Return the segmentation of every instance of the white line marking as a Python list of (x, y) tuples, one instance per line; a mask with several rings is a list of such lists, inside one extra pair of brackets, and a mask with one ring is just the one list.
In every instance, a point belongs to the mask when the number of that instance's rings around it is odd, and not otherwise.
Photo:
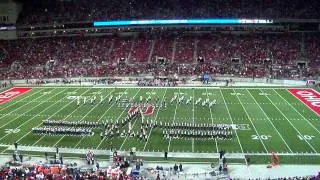
[[(72, 101), (70, 102), (64, 106), (54, 113), (55, 114), (50, 115), (48, 119), (52, 117), (66, 107), (74, 101)], [(16, 141), (18, 142), (22, 140), (24, 138), (33, 131), (30, 131), (27, 133), (18, 140)], [(41, 114), (39, 113), (43, 112), (56, 104), (55, 102), (54, 104), (52, 104), (46, 108), (46, 109), (38, 113)], [(39, 127), (42, 123), (42, 120), (41, 122), (35, 127)], [(64, 99), (66, 97), (62, 97), (60, 100)], [(32, 117), (32, 118), (27, 121), (29, 121), (35, 117)], [(59, 94), (63, 92), (64, 92), (64, 90), (59, 93)], [(43, 136), (39, 139), (41, 139), (45, 136)], [(67, 90), (69, 89), (64, 89)]]
[[(6, 126), (12, 122), (17, 121), (15, 120), (22, 116), (26, 116), (26, 113), (32, 111), (32, 110), (37, 108), (37, 107), (42, 105), (44, 103), (41, 103), (36, 106), (33, 106), (32, 108), (27, 111), (23, 113), (18, 115), (18, 114), (13, 113), (13, 115), (17, 116), (17, 117), (9, 121), (1, 126), (0, 128), (2, 128)], [(11, 115), (11, 113), (18, 109), (20, 109), (20, 108), (25, 106), (26, 105), (30, 103), (27, 103), (23, 105), (16, 109), (10, 113), (7, 114), (2, 117), (2, 118), (6, 116)], [(42, 97), (43, 95), (40, 96), (35, 99), (43, 98)], [(48, 98), (51, 99), (51, 98), (52, 97)]]
[[(246, 115), (251, 123), (252, 127), (253, 125), (254, 130), (258, 136), (260, 141), (262, 144), (266, 152), (268, 153), (268, 151), (264, 143), (261, 138), (261, 137), (256, 128), (254, 124), (251, 119), (251, 118), (248, 113), (244, 106), (243, 106), (242, 102), (238, 96), (237, 94), (236, 96), (237, 98), (240, 103), (246, 114)], [(236, 92), (233, 88), (232, 90), (235, 92)]]
[(273, 123), (270, 119), (269, 117), (258, 103), (249, 90), (247, 90), (247, 91), (258, 106), (263, 113), (267, 119), (271, 124), (278, 134), (287, 147), (292, 154), (293, 152), (292, 150), (284, 139), (283, 137)]
[[(82, 87), (76, 86), (69, 86), (67, 87), (80, 88), (100, 88), (98, 89), (107, 88), (125, 88), (134, 89), (138, 88), (145, 89), (153, 89), (151, 88), (160, 89), (166, 89), (164, 88), (173, 89), (192, 89), (190, 88), (204, 89), (208, 88), (209, 89), (225, 89), (230, 90), (231, 88), (216, 86), (172, 86), (174, 87), (166, 86), (161, 87), (157, 86), (151, 86), (153, 87), (144, 86), (138, 86), (134, 85), (130, 86), (123, 86), (119, 85), (115, 86), (94, 86), (91, 85), (87, 86), (80, 86)], [(291, 87), (292, 89), (292, 85), (290, 86), (285, 87), (281, 87), (269, 86), (264, 88), (258, 87), (237, 87), (235, 86), (232, 88), (237, 89), (278, 89), (286, 89)], [(63, 88), (66, 86), (42, 86), (38, 87), (38, 86), (36, 87), (31, 87), (34, 88)], [(311, 89), (309, 88), (301, 88), (298, 86), (301, 89)], [(22, 85), (21, 87), (23, 87)], [(29, 86), (28, 88), (30, 88)]]
[[(28, 122), (34, 118), (38, 116), (33, 116), (33, 117), (23, 123), (17, 127), (15, 128), (20, 128), (21, 127)], [(50, 107), (53, 105), (55, 104), (53, 104), (49, 106), (40, 112), (39, 113), (39, 114), (45, 111)], [(49, 98), (52, 98), (56, 96), (57, 95), (62, 94), (60, 93), (64, 91), (63, 89), (62, 91), (51, 97)], [(8, 135), (10, 134), (8, 134), (4, 136), (0, 139), (1, 140), (7, 136)], [(21, 139), (17, 140), (17, 142), (21, 141), (19, 140)], [(26, 133), (23, 137), (27, 135)]]
[[(121, 145), (119, 149), (121, 150), (126, 141), (129, 136), (130, 135), (127, 135)], [(139, 90), (134, 96), (134, 98), (137, 94), (138, 96), (139, 91), (140, 93), (141, 88), (139, 88)], [(135, 121), (132, 126), (132, 130), (133, 129), (135, 124), (138, 120), (135, 120)], [(152, 89), (150, 97), (151, 96), (153, 96), (152, 91), (153, 93), (154, 89)]]
[[(282, 115), (290, 124), (298, 133), (305, 141), (311, 148), (316, 154), (317, 152), (313, 146), (308, 142), (300, 132), (289, 120), (283, 113), (271, 100), (268, 96), (265, 96), (273, 105)], [(263, 92), (262, 90), (259, 91)]]
[[(126, 108), (124, 108), (124, 109), (121, 113), (117, 118), (117, 119), (113, 121), (112, 119), (112, 123), (113, 122), (118, 120), (126, 110)], [(96, 148), (97, 150), (104, 141), (105, 139), (105, 136), (100, 142)], [(110, 111), (108, 110), (112, 108), (110, 107), (101, 117), (98, 121), (100, 121), (107, 112), (108, 111)], [(125, 94), (124, 92), (121, 96), (121, 97)], [(125, 92), (128, 90), (129, 89), (125, 89)], [(112, 104), (112, 105), (113, 106), (115, 103)], [(140, 90), (139, 88), (138, 93)], [(113, 120), (113, 117), (112, 118)]]
[[(151, 133), (153, 129), (153, 127), (151, 127), (151, 129), (147, 138), (147, 141), (144, 146), (143, 151), (145, 151), (145, 149), (149, 140), (149, 139), (151, 135)], [(163, 101), (164, 100), (167, 90), (168, 89), (166, 89), (163, 96), (160, 104), (161, 104), (162, 107)], [(157, 112), (157, 113), (155, 117), (155, 121), (156, 121), (160, 110), (160, 105)]]
[[(320, 135), (320, 131), (311, 123), (307, 120), (308, 119), (304, 117), (296, 108), (291, 105), (293, 104), (291, 104), (282, 96), (276, 91), (274, 90), (282, 99), (286, 101), (286, 103), (290, 105), (290, 107), (294, 109), (305, 121), (307, 121), (310, 126), (312, 126)], [(302, 103), (303, 103), (301, 100), (295, 97), (297, 99)], [(303, 104), (305, 107), (309, 108), (309, 107)], [(288, 90), (288, 89), (286, 90), (290, 93)]]
[[(193, 93), (193, 107), (192, 111), (193, 115), (192, 113), (193, 124), (194, 122), (194, 110), (195, 112), (194, 103), (194, 98), (195, 100), (194, 95), (194, 88), (192, 89)], [(194, 138), (192, 138), (192, 152), (194, 152)]]
[[(99, 105), (101, 104), (97, 102), (96, 103), (96, 104), (78, 121), (81, 122), (85, 119), (84, 118), (88, 116), (88, 114), (89, 114)], [(81, 107), (85, 104), (82, 104), (82, 105), (74, 109), (70, 114), (69, 112), (69, 115), (62, 120), (65, 120), (75, 112), (79, 109), (79, 107)], [(59, 143), (66, 135), (64, 135), (52, 146), (56, 147)], [(89, 90), (85, 91), (85, 93), (90, 90), (92, 89), (87, 89)], [(84, 94), (83, 92), (81, 95)]]
[[(210, 107), (208, 107), (210, 111), (210, 113), (212, 125), (214, 124), (213, 121), (214, 123), (213, 118), (212, 111)], [(219, 153), (218, 144), (216, 139), (215, 137), (215, 141), (216, 149), (217, 153)], [(209, 98), (208, 94), (208, 90), (206, 89), (207, 98)], [(215, 104), (214, 106), (216, 106)]]
[[(234, 124), (234, 123), (231, 116), (230, 112), (227, 105), (226, 106), (226, 102), (222, 92), (220, 88), (220, 92), (222, 97), (228, 113), (231, 123)], [(240, 140), (236, 129), (235, 132), (238, 142), (239, 143), (242, 154), (244, 154), (243, 148), (240, 142)], [(247, 159), (246, 158), (245, 160), (247, 167), (248, 165)], [(248, 169), (248, 170), (251, 175), (251, 172), (249, 168)]]
[[(178, 93), (179, 91), (176, 101), (176, 105), (173, 119), (172, 123), (174, 123), (176, 119), (176, 116), (178, 104), (178, 100), (180, 96), (180, 89), (178, 89)], [(170, 152), (170, 148), (171, 142), (172, 139), (170, 137), (169, 141), (168, 148), (167, 152)]]
[[(44, 103), (40, 103), (36, 106), (34, 106), (30, 109), (27, 109), (29, 110), (21, 114), (21, 116), (25, 114), (28, 112), (33, 111), (31, 110), (35, 109), (43, 104)], [(1, 128), (2, 128), (11, 123), (12, 122), (13, 122), (20, 117), (20, 116), (19, 116), (15, 118), (9, 121), (8, 121), (0, 127)], [(11, 114), (13, 112), (17, 111), (18, 109), (22, 108), (31, 103), (31, 102), (24, 104), (21, 106), (15, 109), (8, 114)], [(0, 120), (1, 121), (4, 119), (8, 120), (5, 118), (4, 117), (8, 116), (6, 115), (4, 116), (2, 116)], [(35, 99), (43, 98), (41, 97), (45, 95), (40, 95), (40, 96)]]
[[(97, 122), (101, 122), (100, 121), (103, 117), (111, 108), (111, 106), (112, 108), (114, 104), (116, 104), (115, 100), (113, 103), (104, 113), (98, 120)], [(75, 148), (81, 143), (86, 136), (83, 136), (74, 147)], [(111, 90), (106, 96), (107, 97), (112, 93), (113, 93), (115, 89)], [(93, 109), (95, 109), (98, 105), (102, 105), (101, 104), (97, 102), (97, 103)], [(121, 96), (122, 97), (124, 94), (121, 95)], [(82, 117), (82, 120), (84, 117), (86, 116)]]
[[(20, 102), (31, 102), (29, 101), (23, 101), (26, 99), (34, 96), (35, 95), (39, 94), (40, 92), (44, 90), (44, 89), (39, 90), (41, 91), (35, 92), (33, 93), (28, 95), (28, 96), (23, 97), (21, 100), (16, 101), (15, 102), (13, 98), (11, 101), (8, 102), (13, 102), (13, 103), (8, 105), (8, 106), (3, 107), (0, 111), (1, 112), (6, 109)], [(14, 112), (16, 110), (18, 109), (16, 109), (10, 112)], [(27, 94), (26, 92), (25, 94), (21, 94), (23, 95)], [(28, 92), (30, 92), (29, 90)], [(19, 106), (18, 110), (19, 108), (20, 108)]]

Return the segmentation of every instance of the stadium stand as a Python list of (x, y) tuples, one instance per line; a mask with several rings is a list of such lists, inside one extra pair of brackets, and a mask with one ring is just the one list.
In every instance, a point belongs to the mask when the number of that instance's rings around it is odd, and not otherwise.
[[(85, 169), (81, 168), (81, 169), (76, 166), (70, 165), (68, 166), (64, 165), (60, 166), (58, 165), (46, 164), (42, 162), (34, 163), (17, 168), (9, 168), (5, 167), (0, 169), (0, 179), (77, 179), (81, 180), (86, 179), (116, 179), (114, 175), (119, 173), (115, 171), (121, 172), (117, 179), (129, 179), (133, 177), (129, 174), (126, 174), (126, 171), (121, 171), (116, 169), (116, 170), (111, 171), (110, 168), (91, 168)], [(290, 180), (317, 180), (320, 178), (320, 174), (317, 175), (303, 176), (279, 177), (277, 178), (269, 178), (267, 179)], [(176, 174), (167, 174), (163, 176), (163, 177), (172, 179), (184, 177), (183, 173), (180, 176)], [(185, 177), (191, 177), (196, 178), (200, 175), (189, 174)], [(157, 172), (161, 172), (161, 167), (159, 167), (159, 171), (157, 168)], [(152, 178), (156, 178), (156, 176), (151, 176)], [(238, 179), (230, 177), (229, 179)], [(144, 177), (148, 179), (148, 176)], [(209, 174), (206, 177), (208, 178)], [(161, 173), (161, 179), (162, 175)]]
[[(266, 77), (270, 72), (271, 62), (273, 59), (274, 70), (277, 78), (300, 78), (307, 77), (318, 72), (320, 46), (319, 35), (308, 34), (302, 41), (302, 34), (298, 33), (285, 33), (283, 34), (250, 34), (243, 35), (219, 34), (208, 38), (205, 36), (166, 36), (154, 38), (138, 37), (134, 38), (130, 37), (103, 36), (95, 37), (64, 37), (42, 38), (7, 41), (1, 41), (2, 57), (1, 69), (2, 79), (25, 78), (59, 77), (88, 76), (129, 75), (147, 73), (152, 73), (156, 75), (177, 73), (180, 75), (198, 75), (204, 72), (219, 74), (226, 74), (247, 77)], [(298, 67), (296, 62), (307, 58), (310, 68), (305, 70)], [(159, 63), (146, 65), (150, 59), (151, 62), (159, 62), (160, 57), (170, 63), (160, 66)], [(196, 66), (190, 65), (195, 63), (197, 58), (203, 58), (204, 62), (196, 62)], [(233, 64), (233, 60), (239, 60), (242, 62)], [(135, 67), (134, 64), (140, 64)]]
[(56, 22), (62, 23), (71, 22), (79, 22), (97, 20), (106, 20), (110, 19), (114, 20), (123, 19), (140, 19), (163, 18), (179, 18), (192, 17), (196, 18), (215, 17), (228, 17), (251, 18), (290, 18), (317, 19), (320, 15), (317, 9), (320, 5), (318, 1), (306, 0), (308, 1), (299, 0), (293, 2), (289, 0), (278, 0), (274, 1), (266, 0), (261, 1), (257, 0), (249, 1), (244, 1), (230, 0), (226, 1), (216, 0), (212, 1), (182, 0), (173, 1), (167, 0), (161, 2), (154, 0), (146, 2), (119, 0), (121, 1), (111, 2), (83, 0), (77, 1), (73, 0), (67, 1), (61, 1), (51, 0), (40, 2), (32, 0), (25, 4), (19, 19), (19, 24), (23, 25), (46, 24), (52, 24)]

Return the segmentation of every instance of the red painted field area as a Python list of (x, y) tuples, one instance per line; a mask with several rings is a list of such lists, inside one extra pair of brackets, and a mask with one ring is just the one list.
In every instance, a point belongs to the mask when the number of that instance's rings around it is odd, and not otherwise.
[(288, 89), (291, 94), (293, 95), (307, 106), (312, 110), (319, 116), (320, 116), (320, 96), (319, 92), (316, 91), (312, 89)]
[(0, 104), (2, 104), (8, 102), (17, 97), (30, 91), (33, 88), (12, 88), (10, 89), (0, 93)]
[[(150, 105), (148, 104), (144, 112), (142, 113), (145, 115), (152, 115), (154, 113), (155, 107), (156, 106)], [(131, 114), (135, 111), (136, 111), (138, 107), (134, 106), (130, 107), (130, 108), (128, 112), (130, 114)]]

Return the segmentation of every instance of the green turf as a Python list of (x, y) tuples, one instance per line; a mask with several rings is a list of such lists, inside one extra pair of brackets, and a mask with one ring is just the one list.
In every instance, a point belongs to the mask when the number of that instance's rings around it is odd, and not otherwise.
[[(297, 153), (306, 152), (318, 154), (320, 150), (320, 133), (316, 129), (320, 128), (320, 118), (291, 94), (284, 88), (179, 88), (104, 88), (82, 87), (36, 87), (31, 91), (8, 102), (0, 105), (0, 144), (12, 144), (17, 141), (22, 145), (43, 146), (52, 146), (88, 149), (108, 149), (112, 148), (127, 150), (134, 146), (139, 151), (200, 152), (217, 152), (223, 149), (228, 152), (249, 153), (265, 153), (274, 151), (288, 153)], [(141, 141), (137, 139), (118, 137), (101, 141), (98, 130), (95, 130), (95, 135), (88, 137), (50, 136), (35, 135), (31, 134), (31, 128), (40, 126), (43, 119), (78, 121), (103, 121), (107, 120), (112, 121), (120, 120), (127, 115), (128, 108), (120, 108), (113, 104), (98, 104), (77, 106), (75, 101), (66, 98), (74, 91), (74, 96), (93, 96), (94, 93), (99, 92), (105, 97), (111, 94), (115, 96), (119, 93), (126, 93), (122, 96), (134, 97), (138, 99), (141, 95), (145, 98), (150, 95), (153, 104), (156, 98), (167, 102), (167, 108), (156, 108), (154, 114), (145, 119), (172, 123), (176, 122), (226, 124), (243, 124), (250, 129), (234, 131), (232, 140), (163, 140), (162, 135), (162, 130), (156, 128), (151, 131), (148, 141)], [(168, 102), (174, 95), (204, 99), (217, 100), (217, 104), (211, 108), (207, 107), (203, 108), (193, 103), (189, 105)], [(306, 163), (314, 163), (313, 158), (300, 157), (290, 158), (284, 157), (284, 162), (290, 163), (304, 159)], [(141, 121), (135, 121), (132, 126), (135, 131), (140, 129)], [(20, 129), (15, 133), (7, 133), (5, 129)], [(311, 136), (310, 140), (300, 140), (299, 136)], [(5, 152), (6, 148), (0, 148), (1, 152)], [(97, 95), (98, 103), (101, 95)]]

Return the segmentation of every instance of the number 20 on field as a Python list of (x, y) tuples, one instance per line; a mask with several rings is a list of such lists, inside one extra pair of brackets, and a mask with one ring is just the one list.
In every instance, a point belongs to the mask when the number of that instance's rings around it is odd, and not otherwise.
[(273, 136), (269, 135), (259, 135), (261, 136), (257, 135), (251, 135), (251, 138), (254, 140), (258, 140), (262, 139), (263, 140), (267, 140)]

